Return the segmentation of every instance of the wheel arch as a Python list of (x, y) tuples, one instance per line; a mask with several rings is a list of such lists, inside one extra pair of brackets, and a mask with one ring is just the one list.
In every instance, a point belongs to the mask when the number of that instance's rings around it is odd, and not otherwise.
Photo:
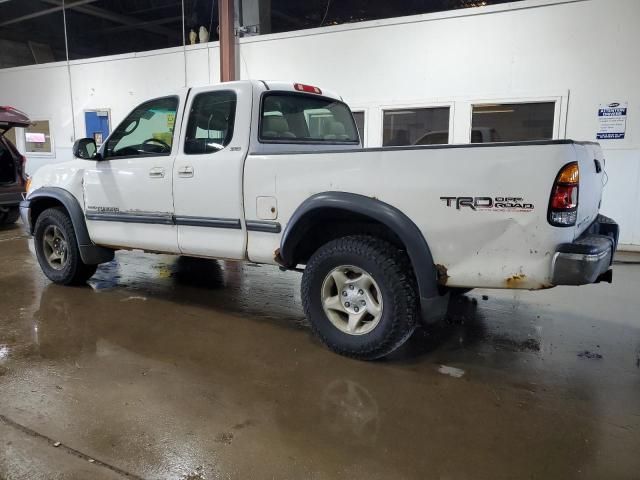
[[(302, 258), (300, 246), (308, 242), (312, 245), (319, 240), (313, 240), (315, 220), (320, 219), (329, 226), (337, 211), (345, 215), (353, 215), (361, 219), (368, 219), (372, 224), (384, 227), (384, 235), (390, 235), (393, 242), (398, 243), (407, 253), (417, 281), (423, 319), (434, 319), (434, 315), (441, 318), (443, 308), (435, 308), (435, 301), (442, 299), (438, 286), (438, 273), (429, 247), (422, 233), (412, 220), (397, 208), (380, 200), (357, 194), (345, 192), (322, 192), (314, 195), (305, 200), (296, 210), (287, 224), (281, 240), (279, 255), (279, 259), (285, 267), (294, 268)], [(319, 228), (326, 231), (326, 227)]]
[(86, 264), (97, 264), (107, 262), (113, 259), (114, 255), (113, 250), (103, 247), (95, 245), (91, 239), (87, 227), (84, 213), (77, 199), (68, 191), (58, 187), (42, 187), (31, 193), (28, 198), (29, 210), (29, 225), (30, 233), (34, 233), (35, 225), (40, 214), (47, 209), (53, 207), (60, 206), (64, 208), (69, 216), (73, 225), (77, 243), (82, 260)]

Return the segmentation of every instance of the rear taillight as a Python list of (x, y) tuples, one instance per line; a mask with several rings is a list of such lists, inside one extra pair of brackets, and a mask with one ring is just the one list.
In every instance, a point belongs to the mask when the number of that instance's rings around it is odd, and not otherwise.
[(573, 162), (564, 166), (557, 175), (551, 194), (548, 213), (548, 220), (551, 225), (561, 227), (567, 227), (576, 225), (579, 196), (579, 168), (577, 162)]

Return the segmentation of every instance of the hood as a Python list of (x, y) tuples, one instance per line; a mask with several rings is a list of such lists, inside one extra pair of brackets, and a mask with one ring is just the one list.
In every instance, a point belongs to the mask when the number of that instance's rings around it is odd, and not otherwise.
[(5, 132), (14, 127), (24, 127), (29, 126), (31, 122), (25, 113), (18, 110), (13, 107), (5, 106), (0, 106), (0, 135), (4, 134)]

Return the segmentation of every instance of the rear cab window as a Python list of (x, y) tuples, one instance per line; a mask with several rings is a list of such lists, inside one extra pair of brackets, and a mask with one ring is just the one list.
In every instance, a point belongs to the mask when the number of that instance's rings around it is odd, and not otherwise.
[(259, 131), (259, 140), (263, 143), (303, 143), (326, 144), (359, 144), (358, 132), (350, 110), (347, 105), (340, 101), (326, 97), (294, 92), (268, 92), (263, 95)]

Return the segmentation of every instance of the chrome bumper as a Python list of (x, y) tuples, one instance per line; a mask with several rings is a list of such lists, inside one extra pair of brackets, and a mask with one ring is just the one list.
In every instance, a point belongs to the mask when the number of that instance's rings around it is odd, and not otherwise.
[(581, 285), (605, 281), (611, 283), (612, 279), (612, 272), (611, 267), (617, 246), (619, 229), (617, 224), (613, 220), (600, 215), (584, 234), (572, 243), (560, 245), (553, 258), (552, 284), (557, 285)]

